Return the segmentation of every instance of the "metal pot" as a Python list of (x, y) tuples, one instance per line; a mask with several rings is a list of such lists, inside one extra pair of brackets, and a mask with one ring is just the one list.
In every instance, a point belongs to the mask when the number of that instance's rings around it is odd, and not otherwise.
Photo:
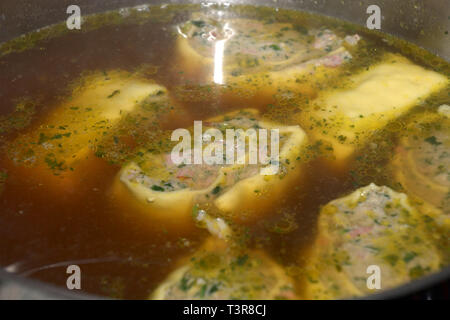
[[(450, 28), (450, 8), (448, 0), (401, 0), (397, 1), (383, 0), (246, 0), (208, 0), (214, 3), (246, 4), (307, 11), (334, 17), (365, 26), (368, 15), (366, 11), (369, 6), (375, 4), (381, 8), (382, 16), (382, 31), (407, 40), (420, 46), (450, 62), (450, 44), (448, 32)], [(37, 1), (29, 0), (2, 0), (0, 4), (0, 42), (7, 41), (23, 34), (45, 26), (63, 21), (67, 18), (66, 10), (69, 5), (76, 4), (82, 8), (83, 15), (97, 13), (109, 10), (145, 4), (158, 5), (167, 3), (171, 4), (182, 3), (201, 3), (207, 1), (195, 0), (170, 0), (166, 1), (154, 0), (150, 1), (138, 0), (41, 0)], [(23, 278), (0, 269), (0, 299), (13, 298), (39, 299), (96, 298), (89, 295), (72, 292), (62, 288), (58, 288), (29, 278)], [(387, 291), (367, 297), (371, 299), (386, 299), (402, 297), (426, 288), (450, 278), (450, 266), (438, 273)]]

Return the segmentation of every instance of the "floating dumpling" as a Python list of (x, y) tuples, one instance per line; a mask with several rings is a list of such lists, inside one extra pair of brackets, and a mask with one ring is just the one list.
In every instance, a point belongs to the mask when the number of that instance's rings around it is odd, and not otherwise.
[(209, 240), (197, 253), (182, 261), (181, 266), (171, 273), (168, 277), (153, 293), (150, 298), (160, 300), (175, 300), (194, 299), (199, 300), (203, 299), (210, 300), (239, 299), (246, 300), (295, 299), (294, 284), (282, 267), (261, 251), (253, 250), (237, 253), (228, 248), (222, 243), (216, 240)]
[[(0, 152), (0, 270), (60, 285), (66, 291), (65, 265), (78, 265), (82, 270), (82, 292), (117, 299), (237, 299), (391, 297), (410, 289), (420, 290), (432, 279), (441, 278), (450, 272), (450, 140), (450, 67), (448, 37), (437, 27), (415, 40), (425, 45), (439, 39), (443, 42), (432, 47), (441, 57), (389, 34), (370, 30), (364, 25), (283, 7), (309, 7), (314, 2), (318, 11), (331, 13), (338, 6), (361, 11), (354, 21), (364, 19), (367, 1), (334, 0), (196, 1), (90, 1), (113, 4), (147, 2), (151, 4), (83, 16), (82, 30), (68, 31), (65, 22), (37, 30), (0, 44)], [(429, 1), (378, 1), (401, 9)], [(446, 0), (436, 16), (428, 18), (446, 25)], [(205, 309), (192, 307), (183, 311), (193, 319)], [(423, 25), (420, 13), (409, 21), (416, 27)], [(0, 10), (0, 35), (7, 30), (2, 24), (3, 5)], [(0, 0), (1, 4), (33, 2)], [(244, 1), (258, 5), (233, 5)], [(292, 317), (303, 316), (299, 308)]]
[[(192, 15), (191, 19), (178, 27), (179, 36), (177, 42), (177, 50), (179, 67), (187, 77), (197, 79), (201, 77), (201, 82), (208, 83), (224, 84), (239, 89), (245, 88), (257, 94), (273, 95), (279, 89), (284, 90), (288, 89), (298, 91), (308, 95), (313, 95), (314, 81), (331, 77), (332, 73), (337, 71), (339, 66), (353, 57), (344, 46), (354, 46), (360, 39), (358, 35), (350, 36), (344, 39), (327, 29), (312, 29), (300, 28), (287, 23), (267, 23), (263, 21), (247, 19), (232, 19), (216, 18), (198, 13)], [(305, 79), (310, 80), (308, 84)]]
[[(38, 153), (53, 154), (58, 161), (64, 161), (65, 165), (70, 164), (85, 155), (88, 146), (93, 145), (101, 139), (102, 135), (115, 125), (121, 118), (147, 99), (156, 102), (167, 99), (167, 92), (165, 88), (148, 80), (134, 76), (126, 72), (114, 71), (107, 74), (94, 74), (78, 80), (79, 85), (74, 88), (71, 96), (64, 101), (61, 106), (56, 108), (40, 125), (29, 133), (18, 138), (14, 145), (19, 147), (19, 151), (26, 146), (36, 149), (32, 151), (37, 158)], [(19, 152), (14, 158), (17, 162), (34, 160), (23, 158)]]
[(350, 156), (359, 145), (363, 144), (370, 135), (376, 130), (382, 128), (388, 123), (406, 112), (433, 93), (443, 88), (449, 83), (445, 76), (412, 63), (407, 59), (399, 55), (389, 54), (381, 62), (358, 74), (342, 80), (344, 88), (333, 89), (322, 92), (318, 98), (312, 102), (311, 108), (302, 112), (298, 118), (303, 127), (310, 129), (316, 139), (322, 139), (332, 144), (336, 160), (343, 160)]
[[(82, 77), (75, 83), (71, 96), (62, 101), (38, 126), (30, 128), (29, 132), (20, 136), (11, 143), (9, 154), (14, 163), (37, 167), (41, 173), (58, 184), (69, 184), (74, 168), (82, 163), (89, 155), (89, 151), (100, 142), (105, 135), (126, 115), (142, 104), (163, 103), (168, 104), (168, 95), (165, 88), (148, 80), (124, 71), (111, 71), (107, 73), (95, 73)], [(57, 174), (60, 178), (50, 177)]]
[[(278, 124), (261, 120), (256, 110), (246, 109), (204, 121), (205, 127), (223, 132), (224, 140), (228, 130), (233, 129), (237, 138), (232, 140), (231, 145), (236, 148), (231, 152), (237, 156), (233, 163), (227, 164), (225, 155), (227, 151), (222, 141), (210, 141), (203, 149), (216, 145), (223, 149), (223, 156), (218, 156), (222, 162), (195, 164), (173, 163), (171, 153), (161, 154), (143, 153), (125, 166), (119, 173), (113, 188), (115, 194), (127, 204), (134, 203), (148, 216), (160, 221), (171, 222), (179, 227), (192, 222), (191, 212), (195, 203), (208, 203), (227, 216), (238, 222), (255, 219), (271, 209), (292, 181), (301, 174), (301, 167), (297, 158), (308, 140), (304, 132), (299, 126), (282, 126)], [(239, 136), (245, 141), (253, 140), (248, 133), (255, 132), (254, 137), (260, 148), (265, 140), (267, 149), (271, 149), (271, 133), (272, 128), (278, 130), (279, 146), (277, 163), (272, 163), (272, 154), (267, 153), (269, 160), (266, 164), (261, 163), (261, 154), (257, 155), (260, 161), (255, 164), (249, 161), (250, 156), (249, 152), (250, 142), (242, 148), (241, 157), (237, 151)], [(265, 128), (269, 133), (264, 140), (255, 134)]]
[(409, 126), (408, 135), (401, 138), (393, 160), (394, 173), (397, 180), (407, 192), (434, 207), (430, 212), (436, 211), (436, 219), (439, 225), (444, 226), (450, 230), (450, 117), (445, 113), (446, 107), (445, 105), (440, 108), (440, 114), (436, 113), (423, 115)]
[(305, 299), (332, 299), (359, 296), (377, 292), (367, 287), (367, 280), (371, 274), (367, 271), (369, 266), (376, 266), (380, 268), (381, 289), (391, 288), (438, 270), (441, 258), (425, 230), (426, 218), (411, 206), (406, 195), (394, 191), (387, 187), (380, 187), (372, 184), (354, 192), (348, 196), (332, 201), (321, 209), (318, 224), (318, 233), (307, 267), (309, 280), (305, 289)]

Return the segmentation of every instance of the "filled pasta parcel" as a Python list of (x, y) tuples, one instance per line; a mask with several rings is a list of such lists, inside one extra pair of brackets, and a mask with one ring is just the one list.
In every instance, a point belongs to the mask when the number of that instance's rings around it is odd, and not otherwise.
[(214, 83), (226, 86), (236, 90), (244, 88), (256, 97), (262, 94), (269, 97), (281, 90), (290, 90), (313, 96), (315, 92), (315, 84), (331, 78), (339, 74), (341, 67), (352, 59), (351, 51), (356, 47), (361, 38), (358, 34), (339, 35), (327, 28), (313, 28), (309, 29), (288, 23), (266, 21), (243, 18), (229, 18), (212, 14), (198, 13), (193, 13), (189, 19), (177, 26), (178, 35), (176, 48), (177, 60), (177, 66), (186, 78), (194, 80), (204, 84)]
[[(427, 228), (429, 221), (425, 215), (414, 207), (406, 194), (397, 192), (386, 186), (378, 186), (373, 183), (365, 187), (357, 189), (350, 194), (334, 200), (325, 205), (319, 212), (317, 236), (305, 264), (306, 275), (304, 299), (338, 299), (356, 297), (376, 292), (376, 289), (387, 289), (401, 285), (438, 270), (441, 263), (442, 256), (437, 249)], [(379, 277), (379, 282), (370, 282), (369, 275), (373, 274), (375, 267)]]
[(165, 87), (136, 73), (132, 73), (120, 70), (112, 70), (101, 72), (92, 72), (78, 78), (70, 87), (71, 93), (67, 96), (62, 97), (58, 103), (43, 120), (30, 127), (8, 145), (8, 157), (14, 165), (24, 168), (22, 173), (27, 175), (27, 168), (33, 168), (33, 174), (45, 183), (56, 188), (66, 188), (71, 191), (79, 177), (85, 175), (90, 168), (95, 170), (96, 166), (86, 164), (95, 160), (95, 151), (115, 129), (128, 115), (144, 111), (149, 120), (166, 119), (170, 118), (171, 102), (168, 92)]
[(355, 153), (370, 140), (371, 135), (408, 112), (416, 105), (424, 101), (433, 94), (445, 88), (449, 83), (447, 77), (436, 72), (415, 64), (408, 59), (398, 54), (384, 54), (383, 60), (358, 73), (343, 77), (340, 85), (334, 88), (323, 90), (316, 99), (312, 100), (309, 106), (295, 116), (299, 123), (310, 132), (313, 140), (321, 140), (330, 144), (337, 164), (352, 158)]
[[(141, 212), (151, 220), (161, 221), (182, 227), (192, 223), (191, 213), (194, 205), (208, 203), (215, 212), (237, 222), (248, 222), (264, 215), (274, 206), (294, 179), (298, 178), (302, 171), (299, 156), (307, 142), (306, 133), (298, 126), (285, 126), (262, 119), (257, 110), (246, 109), (212, 118), (202, 122), (205, 130), (202, 140), (210, 129), (223, 134), (223, 140), (210, 140), (201, 144), (201, 154), (205, 155), (205, 150), (214, 150), (213, 155), (221, 149), (219, 158), (215, 157), (216, 162), (203, 159), (201, 163), (195, 163), (193, 158), (196, 151), (192, 151), (192, 161), (174, 163), (173, 152), (165, 153), (156, 153), (142, 151), (137, 157), (125, 165), (117, 175), (113, 189), (116, 196), (125, 203), (133, 203), (140, 208)], [(225, 140), (230, 139), (226, 131), (233, 130), (235, 135), (230, 145), (233, 150), (229, 151)], [(251, 158), (264, 154), (268, 157), (265, 161), (252, 164)], [(277, 142), (276, 151), (270, 146), (274, 137)], [(230, 152), (234, 153), (234, 162), (229, 162)], [(276, 159), (271, 158), (271, 152), (278, 154)], [(258, 144), (257, 154), (251, 149)], [(261, 132), (267, 132), (266, 136), (262, 137)]]

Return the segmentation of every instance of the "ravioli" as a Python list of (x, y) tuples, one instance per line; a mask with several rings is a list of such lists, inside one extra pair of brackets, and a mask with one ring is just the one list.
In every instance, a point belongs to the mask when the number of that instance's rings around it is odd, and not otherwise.
[(263, 252), (258, 250), (253, 250), (242, 252), (233, 252), (221, 242), (211, 239), (193, 255), (179, 263), (181, 266), (174, 270), (163, 283), (159, 285), (149, 298), (159, 300), (200, 300), (204, 299), (209, 300), (239, 299), (246, 300), (295, 299), (294, 283), (286, 274), (282, 267), (275, 262)]
[(16, 162), (32, 162), (33, 158), (29, 159), (19, 152), (26, 146), (33, 149), (34, 158), (38, 158), (42, 154), (52, 153), (57, 160), (69, 165), (85, 156), (90, 146), (94, 145), (101, 139), (102, 135), (115, 125), (124, 115), (132, 111), (141, 103), (148, 99), (155, 102), (167, 99), (167, 92), (164, 87), (147, 80), (123, 71), (112, 71), (108, 73), (95, 73), (78, 80), (73, 90), (72, 95), (55, 108), (41, 124), (30, 132), (19, 137), (13, 144), (18, 149), (13, 153), (13, 157)]
[(346, 298), (368, 294), (377, 292), (367, 287), (367, 280), (370, 275), (367, 271), (368, 267), (374, 265), (380, 267), (381, 289), (392, 288), (438, 270), (441, 260), (440, 256), (426, 232), (427, 217), (419, 213), (416, 209), (412, 207), (406, 195), (394, 191), (386, 186), (380, 187), (373, 184), (359, 189), (349, 195), (332, 201), (321, 209), (318, 222), (318, 234), (307, 263), (308, 279), (304, 294), (306, 299), (327, 299)]
[(185, 76), (197, 79), (201, 75), (201, 82), (222, 84), (235, 88), (250, 90), (256, 96), (263, 94), (270, 96), (280, 90), (294, 90), (311, 96), (315, 93), (313, 82), (329, 78), (338, 73), (339, 66), (352, 59), (352, 54), (345, 48), (355, 46), (361, 38), (357, 35), (341, 38), (328, 29), (316, 29), (308, 30), (285, 23), (266, 23), (262, 21), (247, 19), (233, 19), (215, 18), (198, 13), (192, 15), (191, 19), (178, 27), (179, 36), (177, 42), (177, 50), (179, 65)]
[(259, 119), (258, 111), (251, 109), (245, 109), (204, 121), (209, 128), (214, 128), (224, 132), (228, 129), (242, 129), (243, 136), (246, 140), (246, 130), (254, 128), (279, 130), (279, 164), (277, 172), (272, 172), (274, 168), (271, 163), (267, 164), (250, 164), (248, 147), (245, 151), (243, 163), (225, 164), (183, 164), (179, 165), (172, 163), (171, 154), (158, 154), (144, 153), (123, 167), (117, 177), (113, 190), (117, 197), (125, 203), (138, 203), (140, 210), (153, 219), (168, 222), (180, 227), (192, 223), (191, 211), (195, 203), (212, 202), (216, 208), (221, 213), (237, 222), (251, 221), (268, 212), (289, 185), (293, 179), (298, 178), (301, 173), (301, 166), (297, 158), (306, 144), (307, 140), (305, 133), (299, 126), (284, 126)]
[(445, 108), (439, 108), (442, 112), (433, 114), (427, 113), (417, 115), (408, 127), (408, 134), (401, 138), (392, 162), (395, 178), (410, 195), (414, 196), (433, 208), (425, 206), (424, 209), (434, 217), (439, 225), (444, 227), (450, 231), (450, 134), (450, 117), (444, 113)]
[(351, 156), (358, 147), (366, 142), (368, 137), (375, 131), (382, 128), (388, 123), (402, 115), (432, 94), (445, 87), (448, 83), (448, 79), (442, 75), (414, 64), (402, 56), (395, 54), (387, 54), (383, 61), (370, 67), (360, 73), (343, 79), (344, 88), (333, 89), (322, 92), (318, 98), (312, 102), (312, 106), (300, 114), (297, 118), (304, 128), (309, 128), (316, 140), (321, 139), (331, 143), (337, 161), (344, 160)]
[[(148, 104), (157, 103), (169, 103), (167, 91), (164, 87), (141, 77), (124, 71), (116, 70), (105, 73), (93, 73), (83, 77), (76, 81), (73, 87), (71, 96), (62, 101), (40, 124), (17, 138), (9, 145), (9, 156), (14, 163), (34, 167), (34, 175), (39, 176), (44, 180), (59, 187), (75, 188), (71, 181), (78, 175), (72, 171), (79, 167), (82, 171), (84, 167), (83, 163), (89, 156), (91, 151), (116, 124), (127, 114), (132, 112), (138, 106), (144, 103)], [(55, 175), (60, 177), (51, 177)]]

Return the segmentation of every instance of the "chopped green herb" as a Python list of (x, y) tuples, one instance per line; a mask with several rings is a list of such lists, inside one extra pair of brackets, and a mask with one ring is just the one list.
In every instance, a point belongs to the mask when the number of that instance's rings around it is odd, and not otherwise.
[(151, 188), (152, 190), (161, 192), (165, 191), (165, 189), (157, 185), (153, 185)]
[(419, 265), (416, 265), (416, 266), (411, 269), (410, 268), (409, 274), (411, 278), (418, 278), (424, 275), (425, 273), (425, 271), (423, 267)]
[(432, 136), (427, 138), (426, 137), (425, 141), (433, 145), (441, 145), (442, 143), (438, 141), (436, 137), (434, 136)]
[(384, 258), (387, 262), (393, 266), (395, 266), (398, 260), (398, 256), (393, 254), (391, 254), (384, 257)]
[(246, 254), (242, 255), (241, 255), (237, 257), (236, 262), (237, 265), (242, 266), (246, 263), (249, 258), (250, 257)]
[(204, 27), (207, 24), (204, 21), (200, 20), (194, 20), (190, 22), (192, 23), (192, 24), (197, 27), (200, 28)]
[(116, 90), (114, 91), (107, 97), (108, 99), (113, 97), (119, 94), (120, 94), (120, 90)]
[(212, 191), (212, 195), (213, 193), (214, 195), (219, 193), (221, 189), (220, 186), (216, 186)]
[(414, 259), (417, 255), (417, 253), (413, 252), (408, 252), (408, 254), (407, 252), (403, 258), (403, 261), (407, 263)]
[(270, 48), (276, 51), (280, 51), (281, 49), (278, 45), (274, 44), (273, 44), (269, 46)]

